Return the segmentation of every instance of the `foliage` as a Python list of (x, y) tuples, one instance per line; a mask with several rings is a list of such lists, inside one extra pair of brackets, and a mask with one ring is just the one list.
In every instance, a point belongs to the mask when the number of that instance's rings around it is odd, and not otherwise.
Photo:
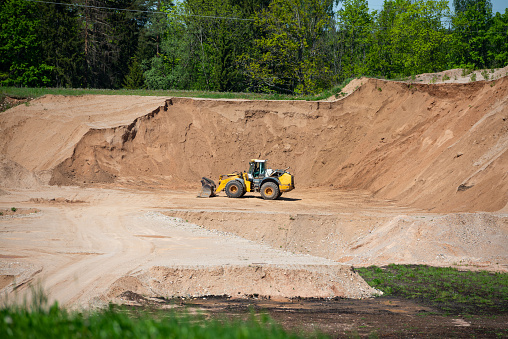
[(338, 18), (338, 30), (337, 34), (338, 46), (338, 53), (340, 56), (340, 66), (343, 78), (355, 77), (366, 74), (370, 71), (366, 61), (372, 47), (372, 35), (371, 33), (374, 28), (375, 13), (369, 13), (368, 4), (367, 0), (344, 0), (343, 7), (337, 14)]
[(29, 309), (17, 307), (8, 307), (0, 310), (0, 337), (5, 338), (143, 338), (302, 338), (302, 336), (284, 331), (281, 326), (276, 324), (266, 315), (258, 317), (253, 316), (247, 321), (207, 320), (205, 316), (199, 315), (192, 316), (174, 312), (158, 312), (155, 316), (142, 312), (136, 316), (128, 314), (125, 310), (111, 305), (108, 309), (99, 312), (85, 313), (69, 312), (61, 308), (55, 303), (50, 308), (38, 307)]
[(484, 1), (486, 0), (453, 0), (453, 6), (456, 12), (465, 12), (469, 10), (471, 6), (475, 6), (478, 5), (483, 2), (485, 4), (479, 5), (482, 7), (487, 6), (490, 10), (491, 12), (492, 8), (492, 4), (490, 0)]
[[(83, 7), (79, 20), (82, 28), (80, 33), (84, 43), (85, 77), (84, 86), (95, 88), (120, 88), (128, 70), (128, 65), (138, 49), (138, 39), (140, 31), (147, 21), (144, 2), (125, 0), (108, 1), (104, 0), (89, 0), (88, 7)], [(138, 11), (107, 10), (108, 7)]]
[(371, 43), (371, 51), (368, 56), (368, 67), (376, 74), (391, 77), (399, 77), (428, 72), (440, 71), (446, 68), (446, 47), (449, 37), (442, 24), (442, 18), (448, 14), (447, 0), (430, 0), (413, 2), (409, 0), (386, 0), (382, 10), (377, 16), (375, 33)]
[(489, 61), (489, 67), (494, 68), (503, 67), (508, 64), (508, 39), (505, 38), (508, 36), (508, 9), (506, 9), (504, 14), (497, 13), (492, 19), (491, 24), (489, 28), (486, 33), (487, 38), (489, 42), (489, 47), (487, 53), (487, 57)]
[(283, 0), (273, 0), (270, 5), (256, 16), (256, 27), (263, 33), (253, 41), (253, 45), (248, 54), (244, 54), (240, 59), (247, 75), (250, 80), (252, 89), (265, 92), (276, 91), (304, 94), (317, 92), (330, 85), (329, 74), (329, 68), (324, 54), (320, 52), (320, 41), (330, 26), (331, 22), (330, 12), (333, 2), (328, 0), (301, 0), (297, 1)]
[(465, 65), (471, 65), (476, 69), (488, 67), (489, 63), (488, 54), (489, 49), (487, 35), (491, 20), (492, 14), (492, 6), (489, 0), (456, 0), (457, 6), (455, 9), (455, 15), (452, 19), (453, 34), (451, 36), (451, 57), (455, 67), (462, 67)]
[(49, 75), (53, 68), (39, 59), (41, 51), (41, 41), (37, 33), (39, 22), (37, 11), (37, 5), (33, 3), (20, 0), (6, 0), (0, 3), (0, 81), (1, 85), (44, 86), (50, 82)]
[(492, 14), (491, 0), (454, 0), (454, 12), (450, 13), (447, 0), (385, 0), (380, 11), (368, 11), (368, 0), (211, 0), (87, 0), (87, 6), (74, 6), (75, 0), (63, 0), (56, 3), (19, 0), (2, 0), (0, 4), (0, 84), (10, 86), (96, 88), (137, 88), (248, 92), (283, 94), (313, 95), (334, 87), (346, 79), (363, 75), (398, 79), (426, 72), (436, 72), (451, 68), (475, 69), (505, 67), (508, 63), (508, 12)]
[(134, 57), (129, 67), (129, 71), (127, 75), (126, 75), (123, 83), (123, 87), (127, 89), (133, 89), (142, 88), (144, 83), (144, 78), (142, 69), (140, 64), (137, 59), (137, 58)]
[(166, 86), (164, 88), (177, 88), (222, 91), (243, 90), (243, 78), (237, 69), (235, 61), (237, 56), (241, 54), (248, 43), (251, 22), (245, 18), (247, 12), (239, 6), (237, 1), (226, 1), (210, 0), (204, 1), (188, 0), (164, 9), (168, 14), (169, 18), (161, 47), (161, 55), (156, 55), (152, 61), (152, 70), (146, 73), (148, 88), (161, 88), (156, 86)]
[(448, 14), (447, 0), (428, 1), (420, 1), (407, 4), (404, 10), (395, 18), (392, 35), (392, 46), (394, 58), (394, 63), (398, 68), (394, 69), (395, 74), (407, 75), (438, 71), (445, 68), (445, 51), (442, 46), (446, 45), (448, 41), (448, 37), (442, 25), (442, 18)]
[[(83, 49), (84, 40), (80, 34), (81, 30), (79, 19), (80, 12), (76, 7), (61, 5), (41, 3), (37, 4), (38, 16), (40, 21), (37, 30), (37, 35), (41, 41), (41, 61), (46, 64), (52, 67), (51, 73), (49, 76), (50, 81), (44, 84), (47, 86), (68, 87), (76, 87), (83, 86), (85, 69)], [(60, 3), (69, 3), (73, 0), (65, 0)]]
[(505, 313), (508, 309), (508, 273), (494, 273), (483, 271), (476, 272), (468, 271), (460, 271), (454, 268), (435, 267), (420, 265), (398, 265), (392, 264), (385, 267), (379, 267), (373, 266), (356, 269), (363, 278), (373, 287), (381, 290), (387, 295), (397, 296), (415, 300), (452, 314), (462, 314), (466, 313), (475, 314), (492, 314)]

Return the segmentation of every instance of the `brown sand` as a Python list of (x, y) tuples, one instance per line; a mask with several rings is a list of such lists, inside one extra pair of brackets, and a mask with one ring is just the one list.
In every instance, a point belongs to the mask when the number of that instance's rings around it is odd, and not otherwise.
[[(42, 277), (55, 298), (71, 304), (110, 299), (128, 289), (147, 294), (202, 294), (209, 291), (243, 295), (256, 292), (235, 277), (252, 276), (250, 264), (275, 275), (286, 269), (297, 283), (298, 295), (337, 295), (357, 297), (373, 293), (355, 273), (354, 280), (328, 278), (350, 268), (339, 263), (358, 265), (396, 263), (419, 263), (506, 270), (508, 234), (508, 77), (491, 81), (436, 85), (359, 79), (348, 87), (349, 95), (334, 102), (214, 100), (150, 97), (98, 96), (67, 97), (46, 96), (0, 114), (0, 208), (20, 207), (41, 209), (37, 216), (1, 219), (1, 276), (7, 292)], [(278, 201), (267, 202), (252, 194), (243, 199), (195, 199), (202, 175), (216, 179), (220, 174), (246, 169), (249, 158), (268, 158), (273, 169), (290, 166), (298, 187)], [(170, 248), (164, 245), (175, 231), (171, 216), (229, 233), (220, 235), (238, 249), (198, 267), (217, 248), (205, 246), (210, 251), (184, 261), (202, 245), (192, 243), (195, 230), (188, 230)], [(264, 263), (246, 254), (245, 263), (240, 262), (242, 242), (232, 233), (272, 248), (252, 249), (262, 254)], [(176, 267), (195, 272), (198, 282), (191, 280), (175, 289), (168, 288)], [(327, 266), (313, 286), (322, 286), (320, 294), (308, 286), (310, 267)], [(225, 283), (210, 285), (211, 276), (230, 271)], [(144, 219), (146, 211), (163, 211), (167, 219)], [(260, 287), (266, 294), (277, 295), (276, 290)], [(167, 275), (162, 280), (153, 272), (157, 269)], [(284, 283), (280, 295), (291, 296)], [(189, 249), (182, 257), (177, 246)]]
[[(300, 187), (329, 187), (368, 190), (377, 198), (394, 199), (405, 205), (437, 212), (472, 212), (501, 210), (508, 202), (508, 114), (506, 110), (508, 99), (508, 78), (502, 78), (496, 82), (444, 85), (411, 85), (371, 79), (347, 98), (336, 102), (234, 101), (185, 99), (177, 98), (167, 100), (164, 106), (138, 118), (128, 125), (89, 130), (77, 144), (72, 154), (69, 149), (60, 149), (57, 158), (63, 161), (55, 167), (49, 183), (55, 185), (98, 183), (144, 183), (171, 188), (191, 188), (203, 176), (215, 177), (226, 172), (245, 169), (248, 158), (269, 158), (273, 167), (279, 168), (290, 165)], [(20, 165), (31, 170), (41, 168), (31, 164), (35, 149), (23, 151), (28, 161), (12, 157)]]

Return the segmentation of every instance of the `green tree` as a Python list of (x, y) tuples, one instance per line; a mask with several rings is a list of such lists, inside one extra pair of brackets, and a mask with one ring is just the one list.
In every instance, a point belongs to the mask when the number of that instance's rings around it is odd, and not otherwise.
[(144, 77), (142, 68), (136, 57), (133, 57), (130, 65), (129, 66), (128, 72), (124, 79), (123, 83), (123, 87), (127, 89), (136, 89), (144, 87)]
[(196, 52), (195, 41), (193, 37), (191, 29), (192, 25), (192, 17), (189, 17), (189, 24), (185, 21), (187, 13), (183, 4), (174, 5), (173, 3), (169, 3), (161, 2), (160, 10), (168, 14), (163, 18), (157, 18), (159, 26), (163, 30), (155, 32), (161, 36), (160, 43), (157, 37), (157, 50), (155, 55), (148, 60), (147, 67), (144, 74), (146, 86), (151, 89), (169, 89), (173, 88), (188, 89), (202, 89), (207, 87), (203, 85), (202, 78), (198, 76), (200, 59)]
[(173, 6), (165, 6), (164, 10), (168, 13), (168, 21), (159, 53), (150, 60), (150, 67), (145, 73), (147, 86), (151, 88), (159, 86), (187, 89), (200, 89), (222, 91), (241, 91), (245, 89), (246, 83), (243, 74), (238, 70), (237, 58), (246, 50), (254, 36), (253, 21), (249, 19), (254, 12), (265, 6), (266, 0), (221, 1), (217, 0), (186, 0)]
[(284, 0), (275, 0), (270, 3), (269, 8), (260, 12), (256, 18), (256, 26), (263, 33), (254, 39), (252, 49), (241, 57), (240, 60), (248, 78), (251, 82), (251, 89), (258, 91), (265, 91), (305, 93), (314, 93), (332, 85), (331, 74), (326, 56), (322, 52), (322, 41), (330, 27), (332, 22), (331, 17), (333, 1), (323, 0), (300, 0), (296, 1)]
[(453, 33), (451, 43), (451, 51), (450, 56), (453, 67), (470, 68), (487, 68), (489, 63), (488, 42), (487, 32), (490, 27), (492, 16), (492, 5), (490, 0), (454, 0), (455, 14), (452, 19), (452, 25)]
[(489, 62), (489, 68), (498, 68), (505, 67), (508, 63), (508, 38), (507, 40), (508, 32), (508, 9), (506, 9), (504, 14), (496, 13), (492, 20), (492, 23), (487, 32), (487, 38), (489, 42), (488, 56)]
[(42, 86), (50, 83), (52, 67), (44, 63), (41, 59), (42, 44), (39, 36), (37, 35), (39, 24), (37, 4), (21, 0), (5, 0), (0, 3), (0, 82), (5, 85), (28, 86)]
[(449, 15), (448, 0), (423, 0), (421, 1), (407, 3), (404, 10), (396, 16), (391, 34), (392, 53), (394, 68), (394, 72), (405, 76), (420, 73), (440, 71), (446, 69), (446, 56), (447, 52), (443, 47), (448, 43), (448, 35), (442, 24), (443, 17)]
[(388, 77), (406, 76), (419, 73), (439, 71), (446, 68), (446, 47), (449, 37), (442, 23), (443, 17), (447, 15), (449, 10), (446, 0), (424, 0), (414, 2), (410, 0), (385, 0), (382, 10), (377, 17), (377, 25), (372, 41), (371, 52), (368, 59), (369, 68), (376, 74)]
[(187, 0), (184, 4), (187, 13), (191, 15), (198, 14), (206, 17), (186, 17), (186, 26), (192, 29), (192, 35), (189, 46), (200, 62), (200, 71), (199, 73), (206, 84), (207, 89), (222, 91), (228, 91), (235, 87), (235, 82), (238, 81), (238, 76), (235, 63), (236, 58), (242, 50), (242, 26), (246, 22), (242, 20), (223, 19), (223, 17), (232, 17), (242, 19), (242, 12), (239, 6), (235, 4), (235, 1), (209, 1)]
[(397, 15), (403, 11), (407, 1), (401, 0), (394, 1), (392, 0), (385, 0), (381, 11), (373, 13), (375, 17), (375, 24), (372, 31), (372, 34), (370, 50), (367, 56), (367, 65), (369, 72), (373, 75), (378, 75), (388, 77), (388, 78), (394, 76), (397, 72), (393, 65), (392, 60), (394, 52), (391, 41), (393, 29)]
[(485, 10), (487, 6), (491, 12), (492, 10), (492, 5), (490, 0), (482, 2), (486, 3), (484, 4), (479, 3), (483, 1), (473, 0), (453, 0), (453, 6), (455, 10), (456, 13), (460, 13), (468, 11), (470, 7), (474, 7), (479, 6), (476, 10)]
[(147, 23), (146, 5), (146, 1), (118, 0), (111, 1), (101, 0), (87, 0), (87, 6), (82, 9), (81, 17), (82, 37), (84, 41), (84, 57), (86, 65), (85, 86), (95, 88), (120, 88), (127, 72), (131, 57), (136, 56), (138, 49), (138, 39), (140, 30)]
[(337, 12), (338, 28), (337, 37), (339, 41), (338, 48), (338, 52), (340, 56), (340, 70), (342, 79), (362, 75), (369, 72), (368, 66), (366, 62), (372, 43), (372, 32), (374, 20), (373, 14), (369, 12), (368, 4), (367, 0), (344, 0), (342, 9)]
[[(53, 67), (51, 74), (51, 82), (46, 84), (57, 87), (82, 87), (84, 83), (84, 74), (85, 68), (83, 48), (83, 41), (80, 29), (79, 18), (80, 12), (77, 7), (64, 5), (39, 3), (37, 4), (40, 21), (37, 31), (38, 38), (41, 42), (41, 50), (40, 61)], [(72, 0), (62, 0), (59, 2), (70, 4)]]

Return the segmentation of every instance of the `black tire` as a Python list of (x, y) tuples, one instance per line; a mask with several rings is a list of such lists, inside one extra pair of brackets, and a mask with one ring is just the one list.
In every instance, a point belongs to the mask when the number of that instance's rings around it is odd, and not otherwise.
[(237, 198), (241, 197), (244, 193), (244, 189), (243, 185), (240, 181), (234, 180), (232, 180), (226, 184), (225, 190), (228, 197), (231, 198)]
[(278, 198), (280, 192), (279, 188), (277, 184), (273, 182), (265, 182), (261, 187), (261, 195), (263, 199), (270, 200), (274, 200)]
[(276, 199), (279, 199), (281, 196), (283, 192), (280, 191)]

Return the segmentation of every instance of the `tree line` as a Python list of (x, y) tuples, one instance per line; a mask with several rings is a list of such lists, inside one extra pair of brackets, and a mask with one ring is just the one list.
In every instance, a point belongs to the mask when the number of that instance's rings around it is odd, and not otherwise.
[(508, 11), (493, 14), (491, 0), (453, 0), (453, 12), (445, 0), (385, 0), (380, 11), (369, 11), (367, 0), (184, 0), (178, 1), (156, 0), (0, 0), (0, 84), (10, 86), (96, 88), (131, 88), (264, 92), (299, 94), (315, 93), (330, 88), (348, 78), (364, 75), (391, 78), (403, 77), (453, 68), (479, 69), (505, 67), (508, 63)]

